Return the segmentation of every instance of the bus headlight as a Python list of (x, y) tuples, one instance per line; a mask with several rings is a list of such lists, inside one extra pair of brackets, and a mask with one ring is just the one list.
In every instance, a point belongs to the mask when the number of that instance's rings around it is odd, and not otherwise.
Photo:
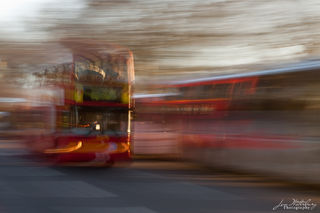
[(98, 122), (96, 125), (95, 123), (95, 129), (96, 131), (100, 131), (101, 130), (101, 126)]

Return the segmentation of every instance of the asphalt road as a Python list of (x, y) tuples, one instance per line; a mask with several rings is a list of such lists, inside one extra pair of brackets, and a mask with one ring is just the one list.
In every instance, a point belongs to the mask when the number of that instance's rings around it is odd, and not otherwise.
[(276, 211), (272, 210), (283, 198), (285, 203), (292, 203), (291, 199), (311, 199), (313, 203), (318, 205), (310, 212), (320, 212), (320, 194), (318, 190), (311, 187), (304, 187), (284, 182), (271, 180), (262, 176), (238, 174), (205, 168), (191, 163), (150, 160), (138, 160), (129, 164), (119, 165), (109, 168), (55, 167), (42, 166), (19, 156), (2, 154), (0, 158), (0, 212), (11, 213), (34, 213), (38, 212), (59, 213), (65, 212), (72, 213), (189, 213), (217, 212), (221, 213), (248, 212), (291, 212), (280, 208)]

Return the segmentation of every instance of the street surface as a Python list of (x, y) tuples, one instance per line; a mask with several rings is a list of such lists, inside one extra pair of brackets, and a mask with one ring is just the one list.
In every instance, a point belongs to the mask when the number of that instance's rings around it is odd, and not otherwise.
[(274, 180), (256, 175), (237, 174), (216, 169), (209, 169), (194, 164), (177, 161), (153, 160), (137, 160), (128, 164), (116, 165), (112, 168), (57, 167), (42, 166), (27, 158), (2, 150), (0, 157), (0, 212), (9, 213), (33, 213), (37, 212), (60, 213), (64, 212), (73, 213), (175, 213), (210, 213), (215, 212), (224, 213), (247, 212), (251, 213), (258, 212), (291, 212), (279, 209), (275, 211), (271, 210), (283, 199), (289, 204), (294, 199), (310, 199), (318, 206), (310, 212), (320, 212), (320, 192), (311, 187), (301, 186)]

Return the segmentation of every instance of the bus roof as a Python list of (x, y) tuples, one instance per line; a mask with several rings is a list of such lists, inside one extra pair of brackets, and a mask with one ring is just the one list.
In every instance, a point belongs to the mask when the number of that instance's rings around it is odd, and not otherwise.
[(247, 78), (259, 76), (264, 75), (270, 75), (282, 73), (286, 73), (311, 70), (320, 69), (320, 60), (309, 60), (311, 61), (306, 61), (298, 63), (290, 64), (279, 68), (256, 71), (243, 73), (231, 74), (217, 76), (202, 78), (194, 79), (179, 81), (174, 81), (167, 84), (172, 85), (177, 85), (177, 86), (181, 85), (192, 84), (196, 84), (202, 82), (215, 81), (232, 79), (237, 78)]

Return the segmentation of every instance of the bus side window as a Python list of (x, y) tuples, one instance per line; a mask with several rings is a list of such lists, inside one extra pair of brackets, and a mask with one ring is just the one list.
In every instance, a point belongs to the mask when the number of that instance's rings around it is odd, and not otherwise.
[(251, 93), (252, 83), (251, 81), (243, 81), (245, 82), (240, 82), (235, 84), (233, 90), (233, 96), (244, 96)]
[(186, 87), (182, 87), (181, 90), (182, 95), (183, 99), (191, 100), (196, 99), (198, 98), (200, 89), (200, 86), (190, 86)]
[(190, 87), (181, 87), (180, 90), (182, 95), (182, 99), (190, 99), (191, 97), (191, 92)]
[(230, 94), (231, 84), (215, 84), (213, 88), (213, 91), (212, 98), (228, 98)]
[(233, 96), (240, 96), (242, 94), (241, 87), (241, 83), (235, 83), (234, 85), (233, 92)]
[(205, 89), (207, 85), (199, 85), (194, 87), (194, 91), (193, 98), (196, 99), (206, 99), (208, 95), (208, 91)]
[(212, 98), (213, 89), (214, 85), (210, 84), (206, 85), (203, 85), (202, 88), (202, 98), (208, 99)]

